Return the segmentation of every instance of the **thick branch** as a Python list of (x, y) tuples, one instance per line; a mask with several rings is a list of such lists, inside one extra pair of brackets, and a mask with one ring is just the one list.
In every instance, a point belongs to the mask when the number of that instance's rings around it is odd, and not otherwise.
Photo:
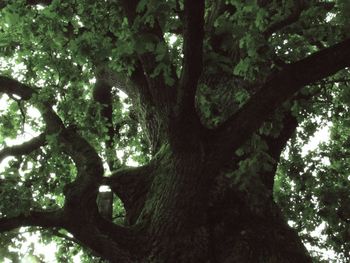
[(28, 86), (17, 81), (11, 78), (4, 76), (0, 76), (0, 93), (6, 93), (10, 95), (15, 95), (20, 96), (22, 100), (26, 100), (30, 99), (34, 92), (34, 90)]
[(64, 193), (66, 197), (65, 208), (66, 212), (73, 216), (84, 216), (90, 218), (94, 216), (97, 211), (96, 199), (98, 190), (97, 188), (102, 177), (104, 171), (101, 158), (98, 155), (95, 149), (82, 137), (73, 129), (65, 129), (59, 135), (59, 141), (64, 145), (64, 150), (73, 160), (77, 168), (78, 172), (76, 179), (70, 184), (66, 186)]
[(219, 15), (225, 12), (225, 1), (221, 0), (216, 0), (218, 1), (211, 1), (209, 4), (209, 8), (210, 12), (208, 16), (207, 17), (205, 24), (205, 30), (208, 32), (212, 32), (214, 28), (214, 24)]
[(24, 155), (28, 154), (45, 145), (45, 134), (43, 133), (38, 136), (33, 138), (30, 140), (19, 145), (15, 145), (10, 147), (7, 147), (1, 150), (0, 151), (0, 162), (4, 159), (9, 156), (17, 156)]
[(185, 20), (184, 25), (184, 43), (183, 47), (184, 57), (184, 64), (179, 88), (177, 94), (177, 106), (180, 113), (187, 114), (191, 111), (194, 111), (194, 103), (198, 80), (202, 70), (203, 48), (204, 26), (204, 1), (197, 1), (185, 0), (184, 7)]
[(174, 110), (174, 114), (169, 125), (170, 129), (169, 139), (173, 149), (179, 152), (197, 150), (201, 147), (201, 133), (205, 130), (201, 123), (198, 115), (195, 109), (195, 96), (199, 78), (201, 74), (203, 66), (203, 48), (204, 26), (204, 13), (205, 1), (191, 1), (189, 0), (184, 2), (184, 43), (183, 47), (184, 53), (184, 59), (179, 88), (177, 90), (176, 104)]
[(56, 211), (47, 211), (37, 212), (33, 211), (26, 214), (21, 214), (17, 216), (13, 217), (6, 217), (0, 218), (0, 232), (9, 231), (20, 227), (27, 226), (32, 226), (47, 227), (45, 228), (52, 227), (62, 227), (63, 223), (63, 215), (61, 209)]
[(112, 90), (112, 86), (106, 82), (98, 78), (97, 79), (95, 86), (93, 90), (93, 97), (94, 101), (100, 104), (101, 108), (100, 114), (106, 123), (107, 129), (107, 133), (108, 137), (105, 139), (105, 143), (107, 160), (110, 170), (115, 170), (117, 165), (117, 160), (115, 151), (115, 147), (114, 138), (115, 132), (113, 120), (112, 115), (113, 111)]
[(154, 107), (153, 99), (148, 87), (147, 80), (140, 61), (139, 61), (134, 65), (135, 67), (130, 77), (125, 76), (114, 72), (108, 69), (108, 65), (99, 65), (97, 72), (97, 78), (108, 85), (116, 87), (128, 94), (128, 96), (132, 99), (133, 108), (136, 112), (136, 116), (144, 131), (150, 146), (152, 155), (159, 150), (163, 137), (161, 133), (164, 131), (164, 123), (158, 120), (158, 113), (156, 107)]
[(288, 141), (294, 134), (298, 125), (297, 119), (290, 113), (292, 112), (287, 112), (282, 122), (283, 127), (280, 133), (276, 138), (269, 136), (265, 138), (265, 140), (268, 146), (268, 152), (271, 157), (276, 161), (273, 166), (272, 170), (268, 172), (265, 172), (260, 175), (263, 182), (267, 189), (272, 193), (274, 181), (274, 178), (280, 156)]
[[(163, 110), (167, 110), (169, 105), (173, 99), (173, 89), (170, 84), (166, 83), (163, 73), (161, 72), (156, 76), (154, 76), (154, 71), (160, 62), (156, 57), (155, 52), (141, 51), (137, 53), (138, 59), (142, 67), (142, 72), (146, 79), (148, 88), (151, 95), (153, 104), (158, 108)], [(141, 19), (141, 14), (137, 14), (136, 10), (139, 1), (135, 0), (122, 0), (121, 4), (128, 19), (130, 25), (132, 25), (135, 30), (134, 37), (137, 42), (143, 41), (143, 37), (152, 38), (152, 44), (166, 47), (167, 45), (164, 39), (162, 30), (156, 18), (152, 25), (139, 20)], [(170, 72), (169, 77), (176, 81), (177, 79), (175, 70), (166, 51), (162, 60), (169, 66)]]
[(154, 169), (154, 165), (150, 163), (150, 165), (139, 167), (123, 168), (116, 171), (109, 177), (104, 178), (103, 183), (110, 186), (112, 190), (122, 201), (124, 205), (126, 212), (126, 222), (131, 225), (135, 223), (142, 209), (150, 186), (153, 178), (152, 170)]
[(292, 112), (287, 112), (282, 121), (283, 127), (279, 135), (275, 138), (270, 136), (266, 138), (265, 139), (269, 149), (268, 152), (271, 157), (276, 160), (277, 163), (281, 153), (289, 140), (295, 132), (298, 125), (297, 119), (290, 113)]
[(230, 118), (214, 132), (214, 143), (219, 158), (224, 154), (230, 155), (229, 153), (241, 146), (274, 110), (304, 86), (331, 75), (348, 66), (350, 62), (350, 39), (346, 40), (331, 47), (315, 53), (301, 60), (287, 66), (279, 72), (271, 76), (267, 82), (263, 86), (237, 113)]
[[(86, 226), (76, 228), (76, 231), (73, 231), (74, 237), (80, 241), (78, 242), (85, 246), (90, 248), (96, 253), (111, 262), (129, 263), (136, 262), (136, 256), (128, 252), (127, 249), (122, 249), (118, 241), (118, 243), (114, 241), (110, 237), (103, 233), (94, 225), (84, 225)], [(114, 236), (117, 240), (118, 236), (122, 241), (124, 239), (123, 235)], [(132, 248), (132, 243), (128, 245)]]

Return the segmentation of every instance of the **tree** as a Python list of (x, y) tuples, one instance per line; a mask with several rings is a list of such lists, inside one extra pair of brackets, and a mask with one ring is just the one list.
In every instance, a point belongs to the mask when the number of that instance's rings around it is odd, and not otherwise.
[[(350, 58), (350, 41), (347, 30), (350, 7), (347, 1), (291, 0), (267, 1), (178, 0), (160, 1), (133, 0), (103, 1), (18, 0), (1, 2), (1, 65), (0, 92), (8, 107), (1, 112), (1, 142), (0, 161), (11, 156), (1, 175), (0, 187), (1, 209), (0, 227), (4, 256), (16, 258), (6, 247), (19, 232), (18, 228), (40, 229), (47, 238), (56, 236), (81, 245), (93, 256), (114, 262), (313, 262), (302, 242), (334, 250), (342, 261), (348, 260), (350, 251), (349, 160), (350, 98), (348, 69)], [(300, 149), (321, 123), (331, 126), (330, 139), (320, 149), (303, 156)], [(21, 144), (7, 145), (8, 139), (20, 136), (29, 127), (37, 135)], [(323, 223), (326, 242), (313, 237), (311, 231)], [(61, 240), (61, 261), (69, 261), (67, 243)], [(109, 205), (97, 207), (104, 200), (110, 202), (114, 197), (112, 217)], [(101, 196), (99, 186), (108, 186), (112, 192)], [(126, 166), (131, 160), (138, 163), (137, 167)], [(34, 108), (40, 112), (39, 118), (32, 114)], [(288, 219), (294, 223), (294, 230), (287, 223)], [(280, 155), (287, 146), (288, 155)]]

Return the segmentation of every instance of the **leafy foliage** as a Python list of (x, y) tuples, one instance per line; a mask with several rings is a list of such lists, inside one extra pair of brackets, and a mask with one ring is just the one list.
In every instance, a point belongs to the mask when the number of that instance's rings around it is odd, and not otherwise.
[[(27, 102), (14, 96), (1, 95), (0, 100), (6, 106), (0, 109), (0, 141), (3, 149), (44, 133), (46, 144), (26, 154), (5, 159), (0, 176), (0, 217), (11, 217), (41, 209), (53, 210), (64, 207), (67, 188), (79, 177), (77, 163), (65, 150), (58, 133), (48, 134), (43, 112), (35, 111), (33, 105), (50, 105), (65, 126), (75, 131), (91, 145), (102, 159), (105, 170), (109, 172), (111, 159), (118, 167), (147, 165), (155, 155), (152, 151), (152, 130), (161, 140), (152, 118), (141, 114), (155, 109), (143, 103), (143, 97), (136, 95), (130, 80), (136, 74), (140, 56), (147, 64), (141, 70), (146, 72), (148, 63), (153, 66), (145, 83), (164, 83), (163, 89), (174, 88), (180, 79), (184, 61), (183, 38), (183, 1), (139, 1), (136, 10), (137, 15), (132, 23), (127, 19), (121, 6), (111, 1), (67, 1), (53, 0), (48, 6), (36, 1), (6, 1), (0, 12), (0, 75), (14, 78), (35, 88), (35, 93)], [(350, 261), (350, 139), (350, 94), (347, 68), (327, 79), (314, 83), (296, 94), (274, 112), (244, 145), (235, 151), (236, 167), (225, 173), (230, 183), (250, 197), (251, 210), (259, 210), (269, 196), (266, 192), (267, 185), (258, 176), (276, 171), (273, 196), (288, 220), (299, 232), (304, 242), (319, 249), (335, 251), (338, 262)], [(203, 70), (195, 97), (195, 107), (201, 123), (210, 130), (214, 130), (240, 111), (268, 78), (287, 64), (303, 59), (312, 53), (341, 41), (348, 33), (350, 6), (346, 0), (331, 3), (327, 1), (231, 1), (206, 1), (205, 26), (206, 35), (203, 40)], [(72, 258), (78, 255), (82, 262), (103, 262), (88, 249), (75, 244), (76, 240), (63, 229), (53, 229), (42, 232), (41, 241), (46, 244), (53, 242), (57, 245), (56, 262), (73, 262)], [(20, 242), (26, 242), (26, 237), (18, 235), (24, 231), (36, 233), (37, 227), (1, 233), (0, 244), (0, 260), (8, 259), (18, 263)], [(296, 120), (299, 126), (280, 158), (272, 155), (270, 151), (273, 146), (269, 141), (278, 138), (287, 124), (283, 121), (289, 112)], [(94, 100), (94, 88), (102, 75), (108, 79), (117, 78), (120, 84), (109, 88), (113, 98), (109, 105)], [(320, 127), (327, 127), (331, 136), (317, 148), (303, 154), (303, 148)], [(114, 197), (113, 223), (123, 224), (127, 213), (120, 198)], [(110, 105), (113, 110), (110, 120), (102, 112)], [(161, 29), (163, 42), (153, 31)], [(225, 8), (216, 6), (216, 2), (225, 2)], [(315, 260), (324, 260), (314, 250)], [(32, 248), (31, 254), (44, 261)], [(127, 95), (123, 92), (128, 88), (132, 90)], [(325, 4), (333, 4), (329, 9)], [(152, 30), (142, 30), (150, 26)]]

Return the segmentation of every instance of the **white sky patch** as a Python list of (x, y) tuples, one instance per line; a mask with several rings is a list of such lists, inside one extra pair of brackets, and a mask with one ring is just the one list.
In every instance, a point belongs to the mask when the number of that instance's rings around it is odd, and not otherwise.
[(111, 190), (111, 188), (109, 186), (105, 185), (101, 185), (99, 188), (99, 192), (110, 192)]
[(84, 25), (81, 20), (81, 18), (77, 15), (76, 14), (73, 18), (77, 23), (79, 26), (80, 27), (84, 27)]
[[(329, 250), (321, 249), (315, 246), (313, 246), (308, 243), (304, 244), (309, 251), (314, 251), (322, 255), (322, 259), (325, 260), (333, 260), (337, 259), (337, 256), (333, 250)], [(320, 225), (315, 228), (315, 230), (310, 233), (311, 236), (316, 238), (320, 238), (323, 243), (326, 239), (326, 236), (322, 234), (322, 232), (325, 228), (327, 223), (323, 222)]]
[(126, 162), (126, 165), (132, 167), (136, 167), (140, 166), (140, 164), (133, 160), (134, 159), (128, 158)]
[(329, 124), (317, 130), (314, 135), (310, 138), (308, 143), (307, 144), (303, 146), (301, 154), (303, 157), (307, 155), (307, 153), (314, 150), (318, 147), (320, 143), (323, 143), (329, 141), (330, 135), (330, 124)]
[(40, 237), (39, 233), (31, 232), (26, 232), (26, 228), (21, 228), (22, 236), (28, 241), (26, 242), (20, 242), (21, 247), (18, 250), (14, 248), (12, 251), (17, 252), (25, 256), (19, 261), (22, 263), (38, 262), (30, 256), (30, 247), (34, 245), (35, 249), (34, 254), (35, 255), (39, 256), (40, 255), (44, 256), (45, 263), (56, 263), (57, 261), (55, 255), (57, 251), (57, 247), (55, 243), (53, 242), (47, 243), (49, 244), (44, 244), (40, 242)]
[(172, 45), (176, 42), (177, 38), (177, 36), (175, 35), (171, 35), (169, 38), (169, 44)]
[(42, 10), (46, 7), (45, 6), (38, 4), (37, 6), (36, 4), (36, 9), (38, 10)]
[(169, 33), (165, 33), (165, 38), (168, 44), (172, 47), (173, 47), (174, 43), (178, 40), (178, 36), (175, 34)]
[(0, 111), (4, 111), (5, 110), (8, 108), (9, 98), (6, 94), (2, 94), (2, 96), (0, 98)]
[(332, 19), (336, 17), (336, 14), (332, 13), (328, 13), (325, 19), (327, 23), (331, 21)]

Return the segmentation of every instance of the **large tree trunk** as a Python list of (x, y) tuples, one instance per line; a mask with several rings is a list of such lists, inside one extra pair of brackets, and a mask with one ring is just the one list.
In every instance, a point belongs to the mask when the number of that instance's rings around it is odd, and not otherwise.
[(211, 262), (215, 263), (236, 262), (312, 262), (307, 252), (294, 230), (287, 225), (278, 208), (273, 201), (270, 194), (259, 193), (259, 197), (255, 192), (240, 191), (236, 186), (231, 184), (220, 168), (212, 166), (204, 151), (183, 152), (179, 155), (172, 152), (169, 146), (164, 146), (158, 164), (152, 172), (154, 177), (147, 196), (144, 208), (136, 223), (140, 222), (145, 228), (150, 239), (145, 245), (146, 249), (144, 254), (139, 257), (140, 262)]
[(222, 197), (218, 204), (215, 205), (210, 213), (211, 217), (210, 226), (213, 232), (211, 240), (212, 244), (214, 258), (213, 262), (312, 262), (305, 248), (294, 230), (289, 227), (282, 216), (279, 209), (272, 200), (260, 202), (262, 200), (253, 200), (232, 189), (228, 189), (227, 193)]

